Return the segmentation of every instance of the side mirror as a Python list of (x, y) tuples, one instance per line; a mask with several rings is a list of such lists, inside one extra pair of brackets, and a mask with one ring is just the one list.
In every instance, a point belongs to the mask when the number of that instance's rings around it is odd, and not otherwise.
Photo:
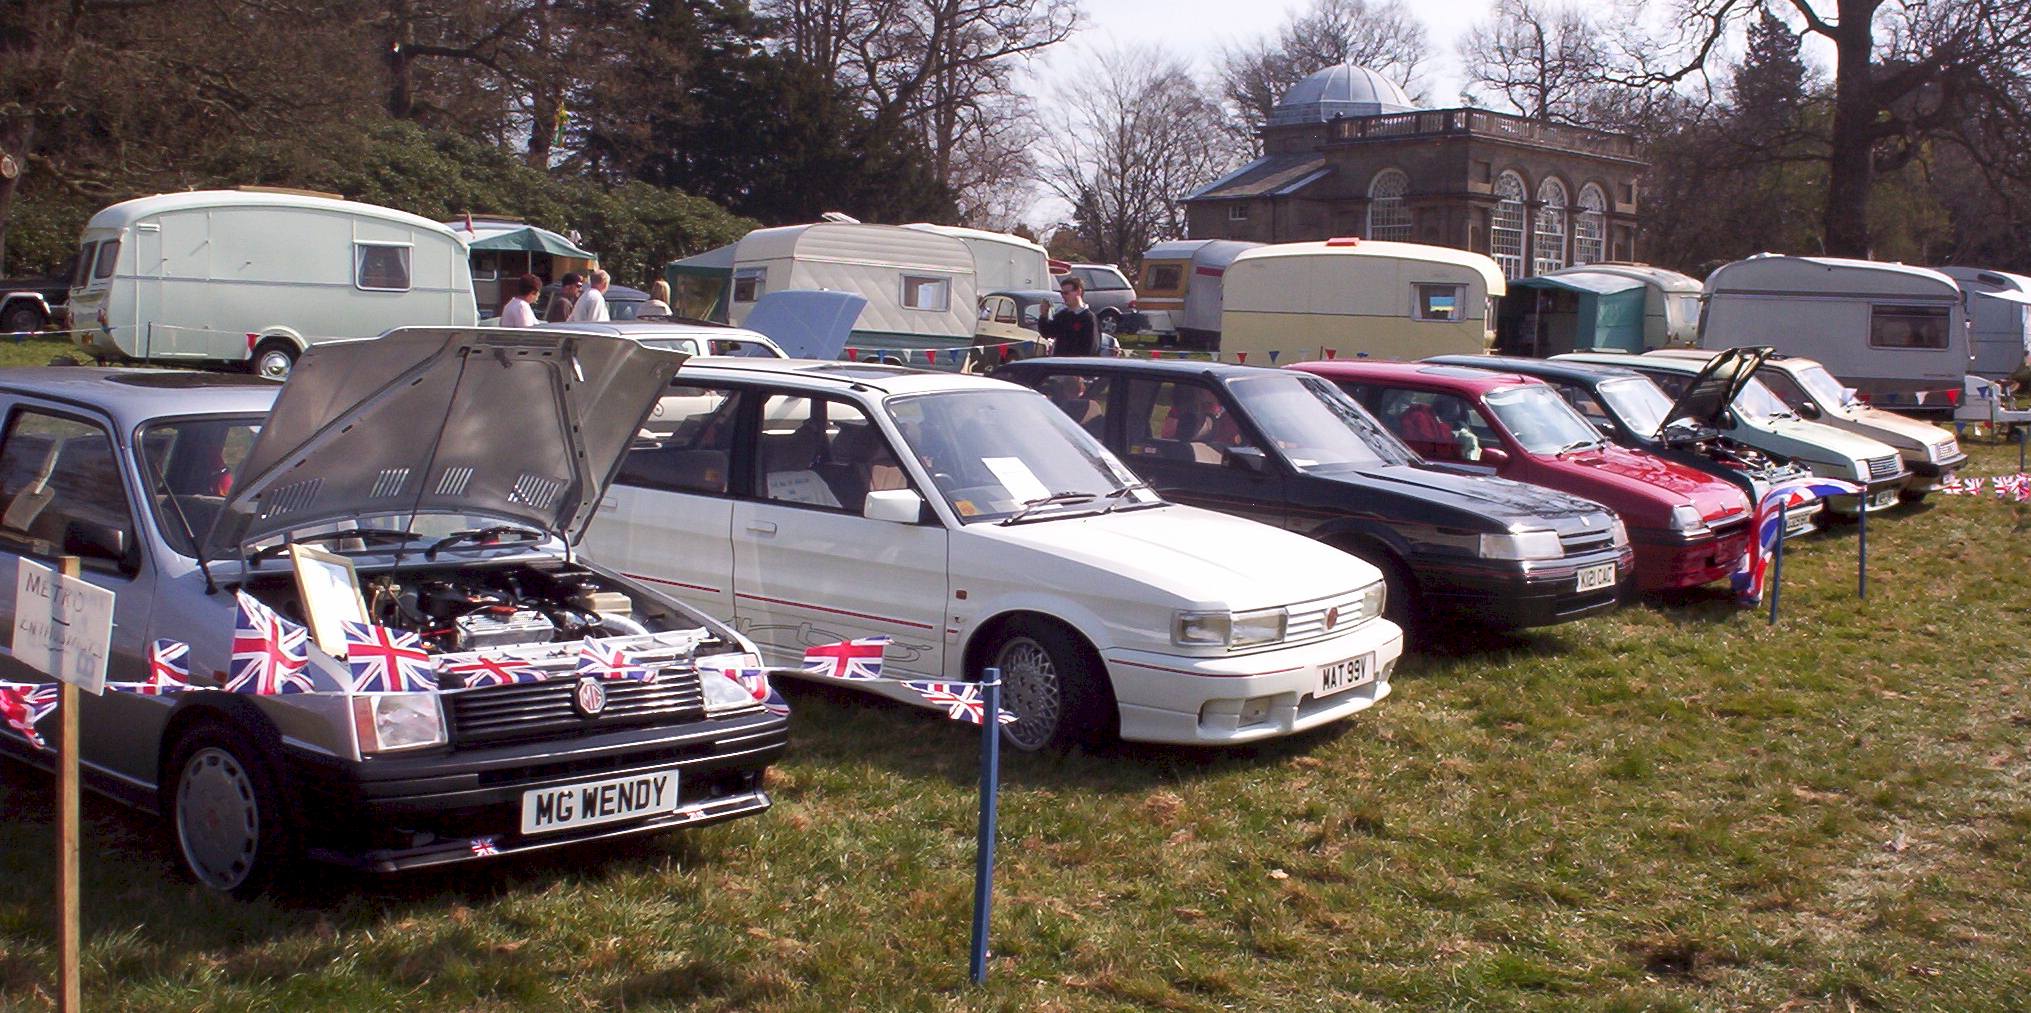
[(1820, 419), (1823, 413), (1818, 405), (1811, 401), (1803, 401), (1797, 406), (1800, 416), (1807, 419)]
[(1268, 473), (1269, 463), (1264, 451), (1252, 446), (1237, 446), (1222, 448), (1226, 464), (1231, 467), (1236, 467), (1259, 475)]
[(1615, 434), (1615, 428), (1612, 423), (1604, 419), (1592, 420), (1595, 428), (1605, 437), (1612, 438)]
[(925, 505), (924, 499), (913, 489), (871, 491), (867, 494), (863, 508), (863, 517), (872, 520), (914, 525), (921, 522)]
[(1495, 468), (1499, 468), (1509, 463), (1510, 458), (1505, 449), (1490, 447), (1481, 449), (1476, 463)]

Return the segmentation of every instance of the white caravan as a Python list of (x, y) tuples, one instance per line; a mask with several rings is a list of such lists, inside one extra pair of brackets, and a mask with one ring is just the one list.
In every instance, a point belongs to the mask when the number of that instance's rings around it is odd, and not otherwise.
[(84, 230), (79, 257), (91, 268), (75, 274), (70, 301), (78, 346), (93, 357), (190, 363), (246, 363), (264, 376), (284, 378), (307, 345), (331, 339), (371, 337), (403, 325), (473, 326), (478, 316), (465, 243), (446, 225), (393, 209), (304, 192), (250, 189), (159, 194), (118, 203), (95, 214)]
[(1043, 246), (1013, 235), (983, 230), (925, 223), (913, 223), (903, 227), (957, 238), (967, 245), (973, 255), (977, 290), (981, 292), (1039, 290), (1053, 287), (1047, 252)]
[(1223, 280), (1221, 358), (1233, 361), (1252, 354), (1260, 364), (1336, 357), (1411, 360), (1439, 354), (1485, 353), (1494, 342), (1493, 300), (1505, 294), (1507, 285), (1496, 263), (1485, 255), (1451, 248), (1409, 243), (1338, 238), (1324, 241), (1278, 244), (1242, 251), (1227, 268)]
[(1768, 345), (1783, 354), (1812, 358), (1881, 407), (1917, 407), (1929, 396), (1933, 407), (1945, 409), (1970, 367), (1970, 350), (1961, 292), (1953, 279), (1935, 270), (1899, 264), (1843, 259), (1762, 254), (1721, 266), (1706, 279), (1699, 347), (1712, 349)]
[(1955, 280), (1963, 294), (1962, 304), (1968, 323), (1974, 373), (1989, 377), (2005, 377), (2031, 360), (2031, 277), (1986, 269), (1965, 267), (1941, 267), (1939, 271)]
[(1669, 347), (1697, 347), (1703, 285), (1699, 280), (1675, 271), (1646, 264), (1622, 262), (1603, 262), (1576, 266), (1551, 273), (1552, 278), (1571, 272), (1587, 272), (1618, 277), (1641, 282), (1644, 287), (1643, 345), (1645, 349)]
[(846, 222), (820, 223), (755, 230), (744, 237), (735, 246), (729, 323), (741, 326), (763, 294), (788, 290), (850, 291), (867, 299), (850, 341), (860, 356), (908, 361), (914, 351), (963, 347), (972, 343), (978, 304), (974, 255), (964, 241), (948, 235), (896, 226)]
[(1176, 240), (1156, 243), (1143, 253), (1141, 275), (1137, 288), (1138, 308), (1148, 315), (1150, 329), (1160, 334), (1175, 334), (1184, 347), (1214, 349), (1220, 340), (1224, 274), (1237, 256), (1264, 244), (1232, 240)]

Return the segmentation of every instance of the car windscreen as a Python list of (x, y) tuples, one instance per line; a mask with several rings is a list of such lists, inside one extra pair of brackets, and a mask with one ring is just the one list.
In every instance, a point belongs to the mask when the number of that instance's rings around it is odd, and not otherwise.
[(1327, 382), (1290, 373), (1268, 373), (1234, 380), (1226, 385), (1243, 412), (1293, 466), (1302, 470), (1341, 464), (1370, 465), (1407, 462), (1413, 458), (1408, 449), (1387, 433), (1358, 404)]
[(1046, 398), (1029, 390), (976, 389), (894, 397), (886, 402), (886, 410), (940, 494), (964, 523), (1012, 518), (1026, 511), (1029, 518), (1043, 518), (1160, 504), (1163, 500), (1139, 485), (1132, 472)]
[(198, 552), (192, 535), (200, 539), (210, 531), (230, 490), (234, 470), (250, 449), (261, 427), (262, 417), (211, 416), (159, 421), (142, 428), (139, 442), (144, 478), (151, 492), (149, 499), (159, 529), (173, 549), (193, 558)]
[(1666, 421), (1666, 416), (1673, 405), (1673, 400), (1650, 379), (1642, 377), (1631, 377), (1602, 382), (1596, 389), (1601, 399), (1608, 407), (1632, 432), (1648, 437), (1658, 433)]
[(1847, 404), (1849, 399), (1844, 386), (1820, 365), (1786, 371), (1822, 408), (1833, 408)]
[(1600, 443), (1600, 433), (1549, 386), (1534, 384), (1507, 388), (1487, 394), (1482, 400), (1506, 430), (1528, 451), (1535, 454), (1551, 454)]
[(751, 339), (714, 338), (710, 340), (711, 354), (716, 356), (770, 358), (780, 358), (784, 357), (780, 351), (770, 345)]
[(698, 354), (697, 345), (693, 340), (686, 338), (645, 338), (638, 341), (642, 347), (681, 352), (693, 355)]
[(1779, 398), (1758, 380), (1750, 379), (1735, 398), (1732, 407), (1750, 421), (1766, 424), (1774, 419), (1785, 419), (1798, 417)]

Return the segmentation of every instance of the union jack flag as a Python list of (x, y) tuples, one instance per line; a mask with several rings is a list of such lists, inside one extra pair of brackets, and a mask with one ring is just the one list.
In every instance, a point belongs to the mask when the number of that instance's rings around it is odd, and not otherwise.
[(243, 592), (236, 592), (237, 608), (229, 680), (224, 687), (225, 691), (266, 695), (315, 691), (315, 685), (304, 672), (308, 662), (306, 628), (278, 615)]
[(147, 680), (131, 686), (131, 691), (143, 695), (157, 695), (189, 689), (188, 647), (184, 643), (167, 639), (156, 639), (150, 645)]
[(717, 672), (734, 680), (748, 690), (755, 700), (759, 702), (767, 713), (777, 716), (788, 716), (790, 709), (786, 701), (770, 686), (766, 669), (722, 669), (706, 667), (700, 672)]
[[(978, 725), (984, 722), (985, 702), (979, 683), (964, 682), (906, 681), (901, 684), (917, 693), (934, 706), (946, 708), (948, 718)], [(1000, 724), (1015, 723), (1017, 716), (1002, 709), (998, 714)]]
[(646, 682), (654, 681), (654, 673), (621, 647), (596, 638), (588, 638), (581, 641), (575, 670), (579, 676), (591, 676), (607, 680), (627, 679)]
[(1940, 483), (1939, 490), (1943, 495), (1955, 496), (1959, 495), (1976, 496), (1982, 492), (1984, 481), (1981, 477), (1971, 477), (1964, 479), (1955, 476)]
[(884, 650), (890, 639), (884, 635), (807, 648), (803, 661), (803, 670), (808, 673), (828, 678), (859, 681), (880, 679)]
[(486, 657), (477, 657), (471, 660), (450, 665), (445, 668), (445, 672), (462, 675), (463, 685), (469, 688), (539, 682), (546, 677), (543, 671), (536, 668), (517, 665), (501, 659)]
[(471, 839), (469, 846), (472, 854), (476, 857), (485, 857), (499, 855), (495, 837), (489, 836)]
[(32, 686), (18, 684), (0, 687), (0, 718), (21, 734), (38, 749), (47, 749), (48, 745), (36, 730), (36, 724), (57, 708), (60, 690), (56, 685), (50, 684)]
[(1757, 504), (1752, 521), (1752, 538), (1736, 572), (1731, 575), (1731, 583), (1742, 605), (1754, 605), (1761, 600), (1768, 561), (1781, 534), (1780, 510), (1808, 505), (1816, 498), (1837, 496), (1860, 495), (1864, 489), (1853, 484), (1833, 479), (1812, 478), (1769, 488)]
[(2021, 472), (2010, 476), (1996, 476), (1992, 480), (1994, 490), (1998, 500), (2014, 500), (2018, 502), (2031, 501), (2031, 476)]
[(372, 624), (341, 621), (354, 692), (427, 692), (436, 689), (434, 662), (416, 634)]

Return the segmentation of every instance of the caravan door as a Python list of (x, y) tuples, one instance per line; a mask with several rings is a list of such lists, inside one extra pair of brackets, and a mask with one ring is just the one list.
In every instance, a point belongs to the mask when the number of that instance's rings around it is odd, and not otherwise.
[(161, 315), (161, 279), (163, 264), (160, 224), (142, 223), (135, 226), (131, 234), (133, 274), (125, 279), (117, 275), (111, 282), (116, 288), (123, 284), (129, 287), (134, 314), (138, 355), (143, 359), (160, 354), (158, 349), (163, 342), (163, 329), (156, 324)]

